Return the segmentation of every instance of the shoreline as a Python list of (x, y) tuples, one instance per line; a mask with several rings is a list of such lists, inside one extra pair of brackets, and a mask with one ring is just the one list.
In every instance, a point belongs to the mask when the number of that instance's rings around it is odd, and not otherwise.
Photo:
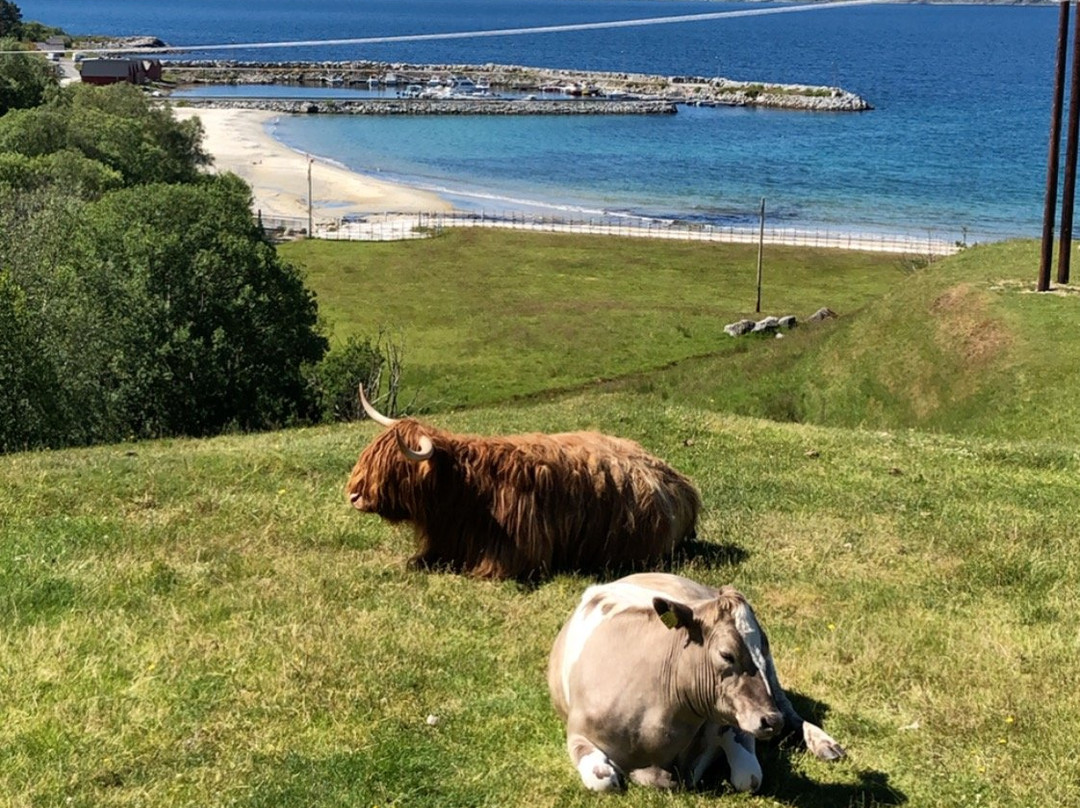
[[(455, 195), (380, 179), (356, 172), (328, 159), (312, 155), (312, 216), (315, 233), (327, 238), (404, 238), (419, 214), (432, 217), (432, 225), (455, 227), (503, 227), (568, 232), (740, 243), (757, 242), (757, 227), (728, 225), (707, 226), (641, 214), (567, 209), (563, 206), (518, 199), (501, 214), (485, 214), (483, 205), (455, 199)], [(288, 220), (288, 227), (307, 228), (308, 155), (276, 140), (267, 127), (286, 112), (230, 107), (173, 106), (172, 111), (179, 121), (199, 117), (204, 129), (203, 147), (212, 159), (212, 172), (233, 172), (245, 180), (252, 189), (252, 209), (265, 220)], [(769, 228), (765, 243), (902, 253), (946, 255), (956, 251), (957, 245), (946, 239), (927, 238), (896, 232), (861, 232), (847, 228)], [(559, 217), (548, 213), (528, 214), (527, 207), (562, 208)], [(342, 221), (346, 216), (362, 220), (351, 224)]]
[[(172, 113), (178, 120), (199, 119), (203, 127), (203, 149), (212, 159), (211, 172), (233, 172), (246, 181), (252, 190), (253, 209), (266, 218), (306, 219), (309, 213), (308, 196), (308, 156), (285, 145), (267, 132), (267, 125), (282, 114), (271, 110), (233, 109), (190, 106), (180, 107), (172, 106)], [(354, 171), (315, 155), (311, 155), (311, 215), (316, 222), (334, 221), (345, 217), (387, 212), (408, 213), (451, 212), (455, 207), (436, 193), (378, 179)]]

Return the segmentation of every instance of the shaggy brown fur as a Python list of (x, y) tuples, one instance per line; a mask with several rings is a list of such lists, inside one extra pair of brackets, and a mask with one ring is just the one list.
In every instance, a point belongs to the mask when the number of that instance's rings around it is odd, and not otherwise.
[[(694, 531), (701, 500), (689, 479), (631, 441), (596, 433), (534, 434), (490, 438), (448, 433), (406, 418), (387, 428), (360, 456), (348, 481), (347, 494), (355, 507), (393, 522), (411, 522), (415, 526), (418, 548), (412, 562), (424, 566), (444, 565), (482, 577), (523, 578), (565, 570), (593, 570), (645, 563), (663, 558)], [(435, 449), (430, 459), (417, 462), (405, 458), (397, 442), (416, 448), (427, 435)]]

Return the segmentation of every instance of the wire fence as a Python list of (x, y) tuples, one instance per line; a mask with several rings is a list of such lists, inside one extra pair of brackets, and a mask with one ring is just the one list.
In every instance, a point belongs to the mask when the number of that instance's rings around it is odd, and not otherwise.
[[(665, 219), (611, 215), (591, 218), (543, 216), (518, 211), (469, 213), (455, 212), (381, 213), (365, 216), (313, 221), (310, 235), (318, 239), (360, 241), (390, 241), (423, 238), (438, 234), (447, 228), (475, 227), (498, 228), (543, 232), (658, 238), (725, 243), (758, 243), (759, 238), (767, 244), (934, 256), (950, 255), (970, 245), (968, 231), (952, 236), (929, 228), (925, 234), (871, 233), (765, 226), (763, 233), (758, 226), (722, 225)], [(265, 230), (282, 238), (308, 235), (308, 219), (259, 216)]]

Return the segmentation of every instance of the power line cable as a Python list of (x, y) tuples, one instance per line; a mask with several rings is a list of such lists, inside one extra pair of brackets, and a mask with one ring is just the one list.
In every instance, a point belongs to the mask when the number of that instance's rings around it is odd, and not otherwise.
[[(213, 51), (380, 44), (544, 34), (700, 22), (736, 18), (823, 10), (845, 7), (879, 4), (884, 0), (836, 0), (838, 1), (709, 13), (599, 22), (472, 31), (350, 38), (244, 43), (228, 43), (140, 48), (77, 48), (79, 53), (127, 53)], [(0, 54), (33, 53), (38, 51), (0, 51)]]

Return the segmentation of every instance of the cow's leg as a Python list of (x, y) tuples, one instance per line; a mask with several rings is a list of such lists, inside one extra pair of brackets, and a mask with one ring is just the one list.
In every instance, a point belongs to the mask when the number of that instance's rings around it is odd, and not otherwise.
[(720, 726), (712, 722), (706, 722), (699, 731), (686, 751), (679, 756), (679, 768), (690, 787), (697, 787), (701, 781), (721, 750), (719, 743)]
[(770, 653), (765, 655), (765, 674), (775, 702), (783, 716), (788, 730), (802, 738), (808, 750), (819, 759), (830, 761), (842, 758), (845, 754), (844, 749), (820, 727), (805, 720), (797, 713), (780, 684), (772, 657)]
[(586, 788), (595, 791), (605, 791), (620, 790), (625, 787), (625, 781), (622, 773), (602, 750), (598, 749), (591, 741), (579, 734), (568, 734), (567, 747), (572, 761), (577, 769)]
[(638, 785), (660, 789), (672, 789), (678, 783), (670, 771), (658, 766), (633, 770), (630, 774), (630, 779)]
[(741, 792), (754, 792), (759, 788), (763, 779), (762, 769), (756, 755), (756, 744), (753, 736), (735, 727), (728, 726), (719, 731), (719, 746), (724, 752), (730, 766), (730, 782), (735, 789)]

